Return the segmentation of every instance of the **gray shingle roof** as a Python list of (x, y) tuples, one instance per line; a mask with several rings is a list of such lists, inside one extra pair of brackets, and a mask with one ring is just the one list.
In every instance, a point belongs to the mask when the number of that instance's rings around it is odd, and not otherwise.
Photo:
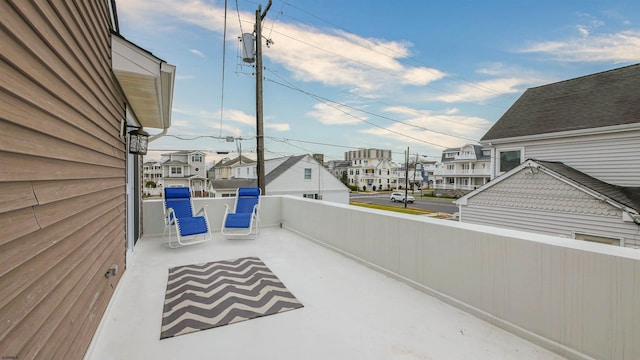
[[(488, 155), (484, 155), (482, 151), (485, 147), (481, 145), (477, 145), (473, 144), (471, 145), (474, 147), (475, 157), (476, 155), (476, 160), (490, 160), (492, 156)], [(444, 153), (457, 152), (455, 153), (460, 152), (463, 147), (458, 147), (460, 148), (448, 148), (444, 150), (441, 156), (441, 162), (449, 162), (456, 161), (452, 158), (446, 158)]]
[(560, 162), (543, 161), (539, 160), (531, 159), (532, 160), (557, 174), (562, 176), (574, 182), (599, 193), (621, 204), (640, 212), (640, 187), (624, 187), (610, 184), (592, 177)]
[(268, 184), (275, 179), (281, 175), (287, 170), (307, 155), (299, 155), (297, 156), (291, 156), (286, 160), (267, 174), (265, 176), (265, 184)]
[(221, 179), (215, 180), (209, 180), (214, 189), (233, 189), (241, 187), (256, 187), (258, 182), (254, 179)]
[(519, 98), (482, 138), (481, 141), (489, 141), (499, 139), (602, 127), (635, 123), (640, 123), (640, 63), (620, 68), (529, 89)]

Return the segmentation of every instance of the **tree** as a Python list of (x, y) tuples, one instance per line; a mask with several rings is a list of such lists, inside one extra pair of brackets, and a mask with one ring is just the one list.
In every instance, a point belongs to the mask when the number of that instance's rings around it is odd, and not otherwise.
[(348, 176), (346, 171), (343, 171), (341, 175), (341, 177), (340, 179), (343, 184), (348, 185)]
[(150, 180), (146, 182), (145, 185), (146, 188), (156, 188), (156, 183), (153, 181)]

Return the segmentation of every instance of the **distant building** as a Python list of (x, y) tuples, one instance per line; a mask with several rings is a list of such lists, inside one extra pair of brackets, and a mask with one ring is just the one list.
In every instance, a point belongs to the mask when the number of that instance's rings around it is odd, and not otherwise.
[[(337, 179), (320, 163), (310, 155), (298, 155), (265, 160), (265, 179), (266, 195), (290, 195), (348, 204), (349, 200), (349, 189)], [(235, 196), (237, 187), (257, 186), (257, 162), (250, 163), (237, 163), (232, 166), (232, 178), (211, 180), (208, 187), (209, 195), (213, 197), (224, 197)]]
[(326, 161), (325, 166), (330, 173), (334, 175), (337, 179), (342, 180), (342, 178), (348, 174), (348, 169), (352, 162), (345, 160), (331, 160), (327, 162)]
[(373, 149), (361, 149), (352, 151), (345, 152), (345, 161), (349, 161), (350, 165), (347, 169), (348, 184), (359, 190), (367, 191), (386, 190), (390, 190), (396, 188), (399, 183), (399, 177), (405, 175), (398, 172), (399, 166), (392, 161), (392, 155), (391, 150)]
[(256, 161), (243, 156), (240, 156), (233, 159), (225, 158), (221, 160), (209, 169), (206, 176), (210, 179), (221, 180), (229, 179), (233, 178), (232, 169), (234, 165), (243, 163), (245, 164), (254, 163)]
[[(146, 195), (157, 196), (161, 195), (161, 190), (163, 186), (163, 180), (162, 163), (159, 161), (145, 161), (143, 164), (143, 172), (142, 179), (143, 193)], [(151, 181), (154, 184), (150, 184)]]
[(207, 187), (206, 166), (206, 156), (204, 152), (198, 151), (180, 151), (176, 152), (161, 154), (162, 172), (163, 187), (189, 186), (195, 196), (205, 196), (205, 192)]
[(155, 182), (156, 186), (158, 185), (162, 186), (162, 177), (163, 179), (162, 170), (162, 166), (161, 162), (157, 161), (147, 161), (143, 163), (143, 185), (150, 181)]
[(467, 144), (459, 148), (450, 148), (443, 151), (440, 165), (434, 171), (435, 183), (433, 188), (440, 189), (473, 190), (482, 186), (490, 181), (491, 175), (490, 169), (491, 163), (491, 147), (473, 144)]

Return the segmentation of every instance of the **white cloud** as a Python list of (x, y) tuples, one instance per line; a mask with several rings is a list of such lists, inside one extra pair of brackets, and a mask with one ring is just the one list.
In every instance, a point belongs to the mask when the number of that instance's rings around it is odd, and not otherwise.
[(398, 108), (394, 107), (387, 110), (400, 114), (412, 114), (414, 116), (401, 122), (403, 123), (394, 123), (382, 128), (377, 128), (373, 127), (360, 131), (364, 133), (398, 141), (402, 141), (403, 143), (424, 146), (428, 144), (437, 151), (442, 151), (443, 148), (453, 147), (457, 147), (467, 143), (473, 143), (483, 135), (490, 124), (488, 120), (477, 117), (473, 117), (460, 115), (434, 114), (427, 111), (423, 111), (407, 108)]
[(520, 50), (523, 53), (539, 53), (548, 54), (556, 60), (574, 62), (612, 62), (616, 63), (627, 62), (636, 62), (640, 61), (640, 31), (636, 30), (629, 30), (616, 33), (593, 35), (588, 34), (579, 38), (573, 38), (565, 40), (541, 42), (532, 44)]
[(234, 109), (225, 109), (223, 119), (228, 120), (246, 125), (255, 126), (256, 124), (256, 119), (255, 115), (248, 114), (240, 110)]
[(454, 109), (445, 110), (441, 114), (426, 110), (421, 110), (408, 107), (399, 107), (395, 106), (386, 108), (383, 110), (402, 120), (394, 123), (379, 127), (370, 127), (359, 132), (381, 138), (375, 142), (393, 141), (414, 146), (427, 147), (436, 153), (441, 152), (444, 148), (461, 146), (466, 143), (475, 143), (486, 131), (490, 127), (491, 122), (482, 118), (455, 114), (458, 110)]
[(290, 130), (290, 125), (287, 123), (267, 123), (264, 125), (266, 129), (267, 128), (280, 132), (282, 132)]
[[(401, 61), (411, 55), (410, 49), (412, 45), (407, 42), (368, 38), (340, 31), (328, 31), (306, 26), (295, 25), (279, 21), (269, 32), (275, 44), (269, 48), (263, 47), (264, 57), (285, 67), (298, 79), (304, 81), (315, 81), (331, 86), (358, 87), (367, 90), (384, 89), (397, 84), (422, 86), (442, 78), (447, 74), (437, 69), (404, 65)], [(136, 22), (151, 27), (155, 18), (156, 25), (169, 26), (173, 22), (180, 21), (199, 26), (222, 34), (224, 27), (224, 10), (199, 0), (178, 1), (172, 0), (129, 0), (119, 5), (118, 12)], [(254, 13), (240, 12), (240, 16), (244, 32), (252, 30), (255, 19)], [(229, 21), (227, 30), (228, 40), (237, 41), (237, 37), (241, 30), (238, 22)]]
[(202, 52), (196, 49), (190, 49), (189, 52), (198, 56), (204, 58), (205, 56)]
[(353, 112), (353, 110), (345, 107), (341, 108), (337, 105), (332, 106), (322, 103), (318, 103), (313, 106), (314, 110), (307, 113), (307, 115), (318, 120), (323, 124), (328, 125), (341, 125), (356, 124), (361, 122), (361, 119), (366, 119), (366, 118), (355, 113), (354, 116), (348, 115)]
[(505, 94), (514, 94), (522, 91), (521, 86), (528, 83), (529, 79), (515, 78), (503, 78), (487, 80), (473, 83), (466, 83), (461, 85), (453, 92), (444, 94), (436, 97), (436, 100), (450, 103), (457, 102), (481, 102), (491, 98)]
[(295, 78), (304, 81), (315, 81), (332, 86), (341, 86), (356, 87), (366, 90), (380, 89), (398, 83), (398, 79), (402, 79), (402, 84), (422, 86), (444, 77), (445, 73), (436, 69), (421, 67), (413, 67), (402, 64), (400, 60), (410, 55), (408, 43), (367, 38), (341, 32), (323, 32), (315, 28), (303, 27), (280, 23), (272, 34), (277, 44), (264, 53), (270, 59), (283, 65), (292, 72)]

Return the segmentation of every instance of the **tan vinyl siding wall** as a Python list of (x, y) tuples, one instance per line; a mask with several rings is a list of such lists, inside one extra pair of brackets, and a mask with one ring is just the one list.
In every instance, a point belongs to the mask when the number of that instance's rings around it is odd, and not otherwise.
[[(119, 133), (124, 111), (124, 99), (111, 71), (110, 19), (107, 1), (84, 0), (68, 1), (4, 1), (0, 2), (0, 208), (0, 354), (1, 358), (30, 359), (81, 359), (85, 352), (124, 268), (125, 242), (125, 145)], [(108, 279), (103, 275), (111, 264), (119, 265), (118, 276)]]

